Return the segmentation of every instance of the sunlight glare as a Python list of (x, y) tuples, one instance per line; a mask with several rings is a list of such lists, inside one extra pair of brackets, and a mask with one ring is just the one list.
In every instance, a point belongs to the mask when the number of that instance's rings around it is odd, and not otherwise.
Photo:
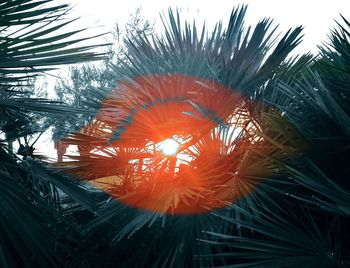
[(174, 156), (176, 155), (180, 145), (179, 145), (178, 141), (177, 143), (174, 139), (167, 139), (163, 141), (162, 141), (159, 146), (160, 151), (161, 151), (164, 156)]

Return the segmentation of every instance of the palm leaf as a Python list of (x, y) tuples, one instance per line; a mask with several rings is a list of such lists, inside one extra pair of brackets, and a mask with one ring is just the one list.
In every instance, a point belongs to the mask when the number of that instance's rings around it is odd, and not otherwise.
[[(132, 142), (146, 135), (147, 123), (153, 118), (164, 117), (168, 112), (164, 109), (154, 115), (147, 113), (153, 106), (182, 101), (177, 92), (163, 92), (155, 86), (155, 90), (148, 88), (161, 83), (146, 77), (161, 77), (173, 74), (198, 77), (196, 87), (210, 88), (210, 83), (201, 83), (202, 79), (220, 83), (240, 93), (246, 98), (239, 112), (248, 114), (255, 125), (255, 131), (247, 129), (241, 132), (252, 134), (251, 140), (257, 139), (258, 149), (240, 145), (235, 146), (239, 152), (232, 161), (240, 167), (241, 185), (239, 190), (249, 194), (249, 189), (258, 185), (262, 180), (272, 181), (281, 174), (279, 160), (292, 158), (299, 149), (301, 136), (272, 104), (260, 103), (262, 92), (283, 65), (288, 53), (298, 44), (301, 27), (289, 32), (279, 42), (268, 59), (266, 58), (271, 48), (276, 41), (270, 20), (263, 20), (251, 31), (244, 32), (243, 23), (246, 6), (233, 10), (227, 30), (223, 30), (222, 25), (218, 24), (213, 33), (209, 34), (204, 26), (198, 30), (196, 24), (182, 23), (179, 13), (169, 12), (169, 19), (164, 22), (165, 29), (163, 35), (150, 37), (144, 35), (130, 36), (126, 40), (127, 53), (125, 61), (118, 65), (113, 66), (114, 75), (118, 83), (117, 89), (98, 107), (96, 118), (79, 133), (74, 134), (63, 141), (68, 143), (88, 146), (80, 156), (71, 156), (70, 173), (91, 181), (97, 180), (96, 185), (117, 188), (111, 179), (122, 176), (128, 163), (128, 156), (133, 156), (139, 152), (133, 149)], [(213, 266), (218, 260), (197, 258), (199, 255), (222, 251), (209, 245), (199, 247), (196, 240), (203, 230), (227, 230), (228, 224), (207, 213), (199, 215), (171, 215), (142, 209), (127, 205), (121, 200), (108, 199), (97, 212), (96, 218), (81, 229), (90, 237), (101, 237), (101, 247), (106, 251), (99, 251), (107, 267), (118, 260), (122, 267), (146, 267), (151, 261), (155, 266), (180, 267), (190, 264), (195, 267)], [(275, 184), (262, 184), (251, 194), (252, 198), (247, 197), (247, 209), (257, 207), (256, 202), (263, 200), (274, 201), (264, 189), (270, 187), (276, 191)], [(191, 112), (186, 114), (191, 120), (209, 115), (218, 125), (220, 120), (194, 101), (189, 101)], [(207, 138), (199, 137), (199, 151), (203, 148), (222, 148), (210, 138), (224, 135), (224, 126), (221, 131), (210, 133)], [(129, 134), (133, 137), (124, 149), (118, 147), (120, 134), (136, 121), (140, 123)], [(237, 105), (226, 105), (230, 99), (222, 97), (220, 114), (229, 117)], [(194, 202), (190, 190), (183, 195), (171, 195), (171, 202)], [(205, 157), (207, 153), (201, 153), (198, 162), (202, 167), (214, 165)], [(214, 166), (212, 173), (218, 175), (210, 177), (214, 180), (221, 175), (220, 166)], [(133, 259), (125, 257), (131, 251), (140, 254), (143, 258)], [(234, 143), (233, 135), (227, 135), (227, 143)], [(113, 126), (117, 121), (122, 127), (114, 132)], [(111, 247), (106, 246), (109, 237), (114, 239)], [(159, 206), (170, 207), (164, 202), (158, 202)], [(300, 139), (294, 143), (292, 135)], [(133, 193), (129, 191), (126, 197), (131, 197)], [(173, 123), (168, 129), (176, 129)], [(243, 212), (236, 217), (245, 217)], [(100, 260), (91, 260), (96, 265)], [(92, 149), (101, 150), (97, 154)], [(281, 179), (288, 186), (289, 182)]]
[[(44, 113), (65, 113), (73, 110), (48, 100), (39, 98), (32, 98), (30, 90), (36, 76), (65, 64), (76, 63), (88, 60), (97, 60), (103, 57), (102, 53), (92, 51), (96, 46), (77, 46), (81, 41), (91, 40), (94, 36), (77, 39), (73, 37), (84, 30), (71, 31), (64, 34), (57, 34), (59, 30), (71, 24), (73, 20), (62, 22), (70, 8), (66, 5), (52, 5), (52, 0), (5, 0), (0, 3), (0, 115), (1, 134), (5, 134), (8, 141), (40, 131), (33, 123), (32, 111)], [(0, 238), (1, 244), (0, 267), (61, 267), (75, 262), (76, 258), (73, 253), (74, 249), (70, 246), (78, 243), (72, 238), (78, 234), (73, 224), (69, 223), (60, 204), (62, 196), (55, 184), (77, 200), (85, 207), (91, 209), (91, 203), (95, 204), (81, 187), (54, 174), (44, 169), (40, 164), (26, 159), (27, 155), (22, 159), (7, 150), (2, 140), (0, 146), (0, 171), (1, 185), (0, 189), (1, 209)]]
[[(298, 265), (302, 265), (306, 267), (346, 267), (349, 261), (343, 249), (336, 246), (341, 241), (332, 241), (338, 237), (331, 234), (340, 232), (336, 224), (337, 218), (332, 216), (328, 220), (328, 216), (311, 214), (307, 209), (299, 210), (297, 215), (291, 212), (289, 207), (288, 212), (276, 207), (271, 206), (267, 207), (260, 207), (257, 212), (258, 216), (241, 208), (235, 204), (234, 209), (240, 211), (245, 217), (238, 220), (234, 218), (217, 215), (222, 219), (236, 225), (242, 226), (246, 231), (241, 235), (225, 233), (207, 232), (212, 240), (201, 240), (203, 242), (226, 248), (227, 252), (205, 256), (207, 258), (217, 258), (224, 257), (227, 261), (225, 267), (295, 267)], [(325, 224), (319, 224), (322, 218), (328, 222)]]

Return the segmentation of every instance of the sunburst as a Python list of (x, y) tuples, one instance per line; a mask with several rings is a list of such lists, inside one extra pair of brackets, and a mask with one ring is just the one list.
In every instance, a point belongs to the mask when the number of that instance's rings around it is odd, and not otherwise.
[[(251, 115), (249, 110), (254, 104), (241, 96), (235, 91), (212, 81), (176, 74), (138, 77), (129, 82), (121, 83), (103, 103), (94, 120), (77, 134), (66, 140), (68, 143), (85, 145), (89, 148), (79, 156), (73, 157), (75, 168), (70, 172), (90, 181), (127, 205), (161, 213), (180, 214), (196, 214), (224, 207), (252, 191), (255, 183), (245, 183), (242, 174), (247, 174), (249, 167), (259, 162), (258, 152), (267, 151), (264, 139), (259, 134), (261, 130), (259, 124)], [(266, 170), (254, 170), (263, 174)]]

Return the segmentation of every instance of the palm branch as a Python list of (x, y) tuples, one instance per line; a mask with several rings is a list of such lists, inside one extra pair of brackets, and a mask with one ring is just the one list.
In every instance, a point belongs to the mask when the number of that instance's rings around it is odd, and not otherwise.
[[(269, 199), (257, 199), (258, 209), (249, 206), (248, 210), (240, 204), (235, 205), (234, 212), (230, 217), (217, 216), (233, 224), (231, 228), (224, 232), (208, 232), (209, 237), (203, 238), (203, 242), (213, 245), (224, 251), (202, 257), (224, 259), (229, 267), (294, 267), (300, 265), (307, 267), (345, 267), (349, 265), (348, 243), (349, 235), (345, 227), (348, 223), (349, 193), (348, 181), (345, 179), (348, 173), (346, 152), (348, 148), (348, 110), (347, 85), (348, 75), (347, 67), (349, 47), (348, 30), (339, 24), (339, 30), (333, 30), (330, 46), (321, 48), (320, 56), (312, 60), (307, 55), (295, 62), (297, 68), (300, 61), (306, 60), (311, 63), (307, 65), (302, 64), (297, 72), (289, 68), (278, 75), (278, 80), (272, 81), (273, 95), (269, 96), (269, 102), (275, 102), (286, 118), (299, 132), (307, 144), (302, 156), (282, 162), (285, 172), (283, 180), (277, 182), (280, 186), (264, 188), (268, 191)], [(259, 197), (266, 197), (266, 193)], [(256, 195), (250, 197), (256, 199)], [(348, 22), (344, 19), (348, 27)]]
[[(69, 181), (55, 180), (53, 175), (36, 162), (27, 158), (31, 153), (21, 159), (6, 148), (5, 142), (20, 137), (36, 132), (33, 126), (31, 112), (50, 113), (65, 113), (73, 110), (45, 99), (31, 98), (31, 92), (26, 92), (36, 76), (65, 64), (78, 63), (82, 61), (102, 59), (103, 54), (91, 51), (98, 46), (84, 45), (76, 46), (82, 42), (95, 37), (74, 38), (74, 34), (81, 33), (85, 29), (58, 33), (74, 21), (65, 19), (70, 7), (66, 5), (53, 5), (51, 0), (6, 0), (0, 2), (0, 117), (1, 133), (6, 135), (5, 140), (0, 141), (0, 170), (1, 188), (0, 193), (1, 205), (0, 212), (1, 216), (0, 231), (1, 248), (0, 267), (55, 267), (64, 266), (70, 262), (74, 262), (75, 257), (67, 258), (72, 247), (67, 244), (68, 238), (77, 233), (74, 227), (63, 215), (60, 203), (61, 198), (54, 183), (74, 196), (78, 196), (79, 186)], [(88, 199), (86, 195), (79, 201)]]
[[(164, 20), (165, 29), (163, 36), (149, 37), (144, 35), (130, 36), (126, 41), (127, 53), (125, 62), (113, 67), (118, 87), (103, 98), (94, 119), (79, 132), (71, 135), (64, 142), (84, 147), (79, 156), (71, 156), (72, 162), (64, 163), (65, 171), (91, 183), (116, 198), (110, 199), (97, 211), (97, 217), (83, 228), (87, 235), (93, 237), (97, 232), (106, 242), (110, 236), (114, 239), (110, 248), (104, 241), (101, 251), (104, 267), (118, 260), (122, 267), (138, 266), (145, 267), (151, 264), (173, 267), (200, 266), (214, 266), (218, 260), (199, 258), (201, 254), (209, 254), (220, 250), (208, 245), (201, 247), (195, 242), (203, 230), (226, 230), (229, 226), (208, 212), (216, 209), (219, 214), (235, 213), (224, 208), (240, 199), (246, 199), (253, 208), (257, 206), (256, 200), (271, 200), (267, 192), (271, 187), (276, 190), (275, 182), (289, 188), (289, 181), (278, 178), (283, 175), (281, 161), (294, 158), (305, 147), (303, 135), (283, 116), (278, 103), (272, 103), (268, 92), (272, 92), (271, 88), (276, 86), (280, 69), (291, 71), (293, 64), (285, 62), (287, 55), (300, 41), (301, 27), (289, 31), (278, 42), (274, 37), (275, 28), (271, 30), (271, 21), (265, 18), (253, 28), (244, 29), (244, 18), (246, 7), (234, 9), (226, 29), (219, 23), (210, 35), (204, 27), (200, 30), (186, 22), (182, 24), (179, 13), (174, 14), (170, 9), (168, 21)], [(192, 173), (196, 170), (202, 171), (198, 181), (214, 183), (204, 188), (189, 182), (190, 175), (186, 176), (180, 192), (170, 187), (175, 184), (174, 179), (180, 177), (179, 171), (172, 172), (171, 157), (165, 157), (158, 163), (153, 150), (148, 149), (151, 139), (155, 146), (164, 139), (173, 138), (179, 130), (184, 147), (194, 160), (188, 165)], [(125, 258), (126, 254), (131, 251), (143, 258), (134, 259)], [(235, 135), (225, 133), (228, 129), (238, 129)], [(152, 161), (149, 167), (141, 163), (140, 159)], [(231, 189), (228, 193), (219, 191), (220, 186)], [(166, 178), (170, 180), (169, 184), (159, 184)], [(219, 201), (220, 206), (212, 206), (213, 200)], [(235, 116), (241, 116), (242, 120), (230, 120)], [(188, 139), (183, 133), (191, 133)]]

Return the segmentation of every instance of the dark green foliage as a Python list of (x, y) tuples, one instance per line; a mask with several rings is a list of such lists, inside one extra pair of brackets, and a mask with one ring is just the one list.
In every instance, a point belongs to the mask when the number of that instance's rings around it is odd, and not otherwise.
[(349, 63), (349, 23), (344, 19), (346, 26), (339, 25), (339, 29), (332, 32), (330, 45), (321, 48), (320, 56), (313, 60), (308, 56), (301, 58), (286, 70), (282, 69), (277, 76), (278, 80), (270, 83), (272, 95), (265, 94), (269, 103), (275, 104), (308, 141), (308, 147), (303, 156), (283, 164), (287, 171), (282, 186), (287, 184), (287, 188), (273, 186), (270, 190), (279, 194), (270, 193), (278, 205), (270, 200), (261, 201), (257, 210), (247, 211), (241, 208), (239, 204), (234, 206), (234, 210), (242, 213), (244, 217), (238, 219), (234, 217), (219, 217), (232, 224), (232, 232), (209, 232), (211, 239), (202, 241), (225, 249), (224, 253), (202, 256), (206, 258), (226, 258), (228, 267), (346, 267), (350, 266), (349, 241), (350, 235), (346, 227), (349, 223), (349, 174), (348, 161), (350, 139), (349, 132), (349, 101), (348, 97)]
[[(252, 28), (244, 28), (245, 7), (234, 9), (227, 27), (218, 24), (212, 33), (180, 20), (180, 14), (169, 11), (169, 19), (164, 19), (165, 33), (160, 36), (146, 34), (144, 30), (128, 32), (122, 56), (101, 70), (91, 66), (71, 69), (73, 85), (58, 84), (58, 101), (66, 101), (67, 96), (73, 96), (67, 106), (44, 99), (33, 98), (22, 89), (32, 83), (30, 79), (58, 65), (100, 59), (102, 55), (89, 51), (94, 46), (70, 47), (70, 45), (90, 38), (73, 39), (76, 32), (45, 36), (72, 22), (61, 20), (67, 11), (67, 6), (41, 5), (52, 0), (9, 0), (0, 2), (0, 123), (3, 136), (0, 144), (0, 267), (7, 267), (295, 267), (350, 267), (350, 234), (348, 229), (350, 212), (349, 154), (350, 128), (349, 92), (350, 78), (350, 26), (346, 18), (332, 33), (329, 44), (320, 47), (320, 56), (305, 55), (291, 59), (287, 56), (301, 40), (301, 28), (292, 29), (277, 40), (271, 20), (265, 19)], [(268, 155), (262, 155), (249, 163), (246, 174), (240, 179), (247, 184), (254, 183), (256, 167), (262, 167), (269, 172), (262, 173), (258, 179), (263, 180), (250, 195), (223, 209), (200, 215), (175, 216), (158, 214), (129, 207), (86, 184), (58, 172), (55, 168), (28, 157), (22, 159), (10, 152), (5, 143), (18, 137), (22, 137), (37, 131), (33, 121), (33, 112), (47, 115), (46, 124), (56, 126), (54, 139), (58, 139), (83, 126), (97, 111), (100, 103), (116, 83), (142, 75), (178, 73), (216, 81), (242, 93), (248, 100), (259, 104), (251, 107), (250, 114), (261, 121), (261, 131), (276, 149)], [(66, 122), (73, 111), (80, 112), (73, 123)], [(273, 115), (264, 113), (273, 110)]]
[(102, 59), (102, 54), (96, 53), (92, 54), (89, 50), (97, 46), (88, 46), (70, 47), (74, 44), (94, 38), (94, 36), (77, 39), (72, 37), (76, 34), (84, 31), (86, 29), (82, 29), (51, 36), (53, 32), (57, 32), (74, 21), (65, 19), (65, 15), (68, 9), (68, 5), (48, 5), (53, 0), (41, 1), (8, 0), (10, 1), (2, 1), (0, 5), (0, 16), (1, 20), (0, 29), (1, 33), (0, 46), (0, 87), (1, 91), (0, 100), (1, 119), (0, 124), (2, 131), (9, 134), (11, 138), (15, 138), (14, 131), (23, 132), (22, 135), (33, 132), (27, 122), (30, 111), (43, 112), (71, 113), (73, 110), (66, 107), (62, 107), (47, 99), (28, 98), (28, 93), (20, 89), (30, 86), (36, 76), (46, 71), (52, 70), (59, 65), (74, 63), (90, 60), (95, 60)]
[[(46, 173), (41, 165), (26, 157), (34, 150), (31, 146), (21, 148), (22, 159), (7, 149), (6, 142), (10, 144), (13, 139), (22, 137), (26, 138), (30, 134), (40, 131), (33, 119), (34, 112), (40, 114), (49, 113), (53, 116), (57, 113), (71, 113), (73, 109), (45, 99), (32, 98), (30, 90), (35, 77), (60, 65), (84, 61), (101, 59), (103, 55), (90, 50), (96, 46), (70, 46), (94, 37), (77, 39), (72, 36), (84, 30), (73, 31), (55, 35), (51, 35), (73, 21), (63, 20), (69, 8), (65, 5), (52, 5), (52, 0), (39, 1), (35, 0), (5, 0), (0, 3), (0, 140), (0, 247), (0, 267), (63, 267), (76, 257), (70, 257), (69, 253), (73, 250), (72, 246), (76, 244), (74, 236), (78, 234), (73, 224), (69, 222), (61, 207), (61, 197), (55, 184), (72, 196), (81, 188), (71, 183), (67, 186), (62, 179), (53, 181), (53, 175)], [(86, 195), (80, 200), (86, 200), (83, 204), (87, 203)]]
[[(201, 240), (202, 242), (220, 246), (227, 249), (224, 253), (212, 254), (208, 256), (202, 256), (205, 258), (226, 258), (227, 267), (295, 267), (299, 266), (306, 267), (348, 267), (350, 259), (345, 250), (344, 239), (338, 235), (342, 230), (339, 219), (336, 215), (318, 214), (312, 213), (306, 208), (297, 207), (293, 202), (293, 199), (290, 199), (291, 204), (282, 208), (273, 206), (270, 203), (268, 208), (259, 205), (258, 211), (250, 212), (237, 205), (232, 208), (243, 215), (245, 217), (239, 219), (232, 217), (228, 217), (218, 216), (223, 220), (229, 222), (237, 229), (227, 234), (212, 232), (207, 232), (211, 237), (212, 240)], [(237, 233), (239, 229), (242, 234)]]

